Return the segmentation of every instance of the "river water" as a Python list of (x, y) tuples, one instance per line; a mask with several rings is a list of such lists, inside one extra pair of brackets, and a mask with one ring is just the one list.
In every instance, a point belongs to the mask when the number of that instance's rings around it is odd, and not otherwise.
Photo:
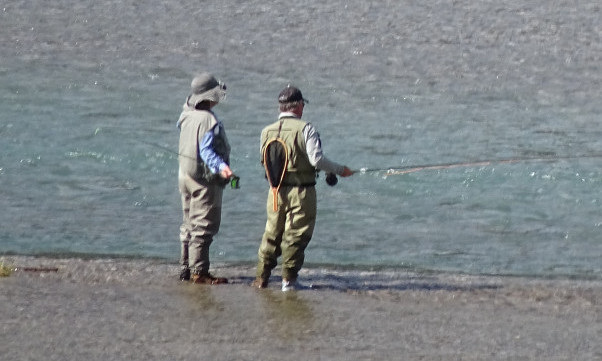
[[(0, 252), (6, 254), (99, 257), (159, 258), (173, 264), (178, 260), (180, 208), (177, 186), (177, 118), (195, 72), (209, 71), (228, 84), (228, 99), (214, 109), (225, 124), (232, 146), (232, 168), (241, 178), (241, 189), (225, 191), (222, 228), (212, 247), (212, 262), (236, 265), (254, 263), (264, 224), (267, 187), (259, 161), (259, 131), (277, 117), (277, 93), (288, 83), (296, 84), (310, 101), (303, 116), (320, 131), (326, 156), (353, 169), (377, 169), (342, 179), (336, 187), (326, 186), (323, 175), (318, 181), (318, 223), (306, 256), (307, 267), (380, 268), (548, 277), (602, 278), (601, 194), (602, 136), (602, 28), (600, 4), (594, 1), (329, 1), (222, 1), (218, 2), (166, 1), (7, 1), (0, 9)], [(421, 170), (405, 174), (391, 174), (386, 170), (423, 165), (511, 159), (517, 161)]]

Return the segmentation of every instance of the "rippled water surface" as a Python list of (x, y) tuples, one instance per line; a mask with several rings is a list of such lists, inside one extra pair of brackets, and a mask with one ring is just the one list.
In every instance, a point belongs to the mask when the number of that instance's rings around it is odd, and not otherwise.
[[(215, 109), (226, 126), (233, 147), (232, 166), (241, 179), (241, 190), (226, 190), (223, 227), (212, 248), (214, 262), (253, 263), (265, 221), (266, 185), (259, 162), (258, 146), (261, 128), (276, 118), (276, 95), (288, 82), (298, 85), (310, 102), (304, 116), (320, 130), (326, 155), (355, 169), (382, 169), (355, 175), (332, 188), (319, 178), (319, 220), (306, 258), (309, 264), (330, 266), (393, 267), (488, 274), (563, 275), (600, 278), (602, 153), (601, 94), (602, 28), (600, 4), (593, 1), (432, 1), (330, 1), (273, 2), (255, 1), (188, 2), (82, 1), (7, 1), (0, 9), (0, 209), (0, 251), (4, 253), (109, 255), (160, 258), (175, 262), (178, 256), (179, 197), (177, 191), (176, 120), (195, 71), (210, 70), (228, 84), (228, 100)], [(521, 161), (425, 170), (390, 176), (387, 169), (437, 164), (509, 159)]]

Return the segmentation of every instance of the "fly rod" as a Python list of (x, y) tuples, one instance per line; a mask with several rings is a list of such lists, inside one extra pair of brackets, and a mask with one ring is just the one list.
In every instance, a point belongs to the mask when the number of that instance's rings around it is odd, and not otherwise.
[(359, 173), (382, 172), (386, 172), (386, 176), (407, 174), (424, 170), (429, 170), (448, 169), (462, 167), (480, 167), (495, 164), (509, 164), (523, 162), (550, 162), (569, 159), (596, 158), (602, 158), (602, 154), (591, 154), (587, 155), (561, 156), (512, 158), (504, 159), (496, 159), (472, 161), (429, 164), (418, 165), (400, 166), (385, 168), (363, 168), (353, 171)]

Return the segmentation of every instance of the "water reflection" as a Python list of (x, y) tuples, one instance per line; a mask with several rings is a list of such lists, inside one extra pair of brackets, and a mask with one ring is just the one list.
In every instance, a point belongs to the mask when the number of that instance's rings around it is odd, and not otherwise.
[(308, 299), (302, 293), (294, 292), (286, 292), (267, 290), (262, 290), (258, 292), (261, 298), (261, 305), (263, 313), (262, 319), (264, 320), (272, 335), (286, 341), (293, 340), (313, 335), (316, 331), (314, 326), (315, 322), (314, 312)]

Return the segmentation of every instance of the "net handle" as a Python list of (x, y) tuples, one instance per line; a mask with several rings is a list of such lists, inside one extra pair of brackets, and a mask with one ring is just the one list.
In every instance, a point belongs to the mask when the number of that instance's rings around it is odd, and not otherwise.
[[(264, 149), (263, 156), (263, 163), (267, 178), (270, 185), (273, 196), (273, 209), (275, 213), (278, 209), (278, 192), (279, 190), (287, 170), (288, 162), (288, 149), (286, 145), (283, 140), (279, 138), (275, 138), (267, 143)], [(278, 183), (276, 186), (272, 184), (271, 179), (269, 172), (267, 158), (267, 151), (269, 147), (273, 142), (279, 142), (282, 146), (284, 150), (285, 154), (285, 159), (283, 169)]]

